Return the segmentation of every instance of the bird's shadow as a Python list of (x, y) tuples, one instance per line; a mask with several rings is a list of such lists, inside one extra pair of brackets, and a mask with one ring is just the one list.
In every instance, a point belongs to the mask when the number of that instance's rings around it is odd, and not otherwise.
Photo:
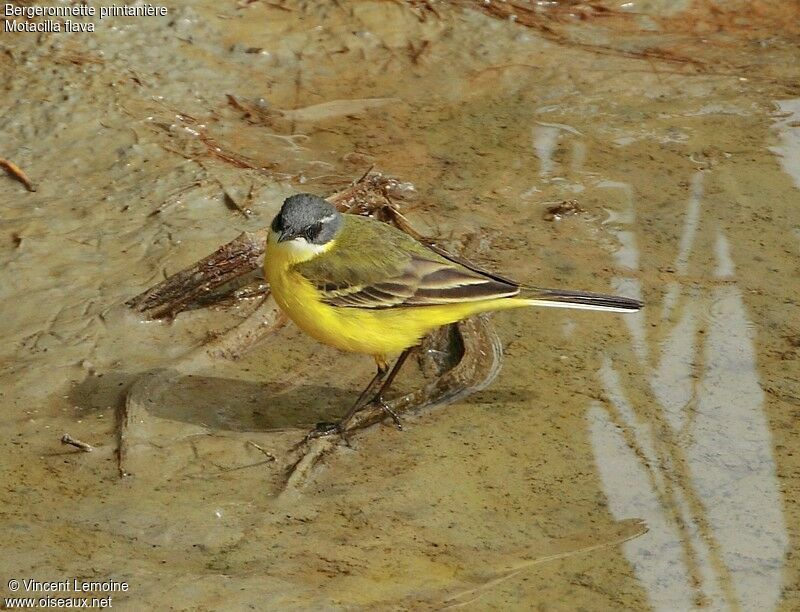
[[(158, 418), (204, 426), (212, 430), (245, 432), (277, 430), (291, 428), (307, 428), (319, 422), (335, 421), (346, 412), (358, 396), (360, 389), (308, 384), (303, 384), (289, 388), (277, 384), (203, 375), (179, 375), (171, 378), (168, 387), (148, 398), (144, 405), (148, 413)], [(124, 405), (128, 392), (136, 381), (147, 374), (113, 371), (100, 374), (92, 374), (71, 389), (70, 399), (82, 416), (118, 410)], [(463, 399), (465, 403), (513, 403), (531, 400), (530, 390), (503, 389), (499, 390), (484, 390)], [(387, 396), (394, 397), (410, 390), (401, 385)]]

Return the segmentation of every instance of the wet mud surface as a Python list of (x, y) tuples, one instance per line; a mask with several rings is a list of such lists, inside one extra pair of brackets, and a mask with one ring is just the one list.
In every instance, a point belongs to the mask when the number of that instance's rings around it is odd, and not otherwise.
[[(0, 155), (27, 173), (35, 193), (3, 168), (0, 177), (0, 407), (2, 578), (126, 580), (131, 588), (113, 601), (121, 609), (357, 609), (361, 608), (790, 610), (800, 608), (800, 365), (800, 114), (798, 12), (793, 3), (664, 3), (652, 1), (528, 9), (527, 3), (168, 3), (168, 18), (105, 19), (94, 34), (4, 34), (0, 42)], [(325, 195), (345, 188), (371, 168), (412, 184), (398, 204), (418, 231), (476, 254), (476, 262), (527, 283), (625, 294), (645, 300), (646, 309), (632, 316), (533, 310), (499, 314), (491, 319), (504, 350), (503, 368), (492, 385), (456, 402), (409, 415), (401, 432), (389, 422), (364, 432), (325, 458), (302, 488), (281, 495), (289, 444), (311, 423), (341, 415), (372, 373), (372, 360), (321, 347), (287, 324), (236, 358), (218, 349), (231, 331), (265, 313), (258, 296), (150, 322), (124, 302), (240, 235), (266, 226), (285, 196), (301, 190)], [(133, 392), (141, 407), (128, 477), (117, 469), (118, 415)], [(420, 387), (424, 375), (413, 367), (399, 379), (398, 395)], [(88, 453), (59, 442), (64, 432), (95, 447)]]

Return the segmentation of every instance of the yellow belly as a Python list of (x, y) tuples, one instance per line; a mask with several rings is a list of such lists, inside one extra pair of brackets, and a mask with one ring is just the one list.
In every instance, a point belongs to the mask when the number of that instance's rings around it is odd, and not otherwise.
[(271, 259), (268, 251), (265, 261), (265, 271), (273, 294), (280, 307), (298, 327), (317, 340), (342, 350), (367, 354), (380, 357), (393, 355), (417, 344), (429, 331), (446, 324), (458, 321), (476, 313), (528, 305), (525, 299), (508, 298), (430, 306), (402, 307), (387, 309), (371, 309), (330, 306), (320, 301), (314, 288), (306, 279), (291, 270), (276, 257)]

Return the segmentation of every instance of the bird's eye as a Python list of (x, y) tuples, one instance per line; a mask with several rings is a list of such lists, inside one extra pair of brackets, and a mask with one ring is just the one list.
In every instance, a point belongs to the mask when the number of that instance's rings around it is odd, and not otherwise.
[(280, 233), (283, 228), (282, 218), (280, 213), (274, 217), (271, 226), (272, 232)]
[(304, 236), (308, 242), (312, 242), (318, 237), (322, 229), (321, 223), (317, 222), (308, 227), (304, 232)]

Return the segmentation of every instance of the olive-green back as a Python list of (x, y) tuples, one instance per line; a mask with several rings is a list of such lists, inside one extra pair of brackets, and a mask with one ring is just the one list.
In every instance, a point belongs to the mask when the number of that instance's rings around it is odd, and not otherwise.
[(417, 306), (492, 299), (516, 295), (519, 291), (519, 285), (440, 255), (403, 232), (387, 224), (363, 217), (345, 215), (343, 227), (329, 250), (310, 260), (294, 265), (293, 269), (313, 284), (322, 294), (323, 301), (335, 306), (369, 308), (388, 308), (400, 306)]

